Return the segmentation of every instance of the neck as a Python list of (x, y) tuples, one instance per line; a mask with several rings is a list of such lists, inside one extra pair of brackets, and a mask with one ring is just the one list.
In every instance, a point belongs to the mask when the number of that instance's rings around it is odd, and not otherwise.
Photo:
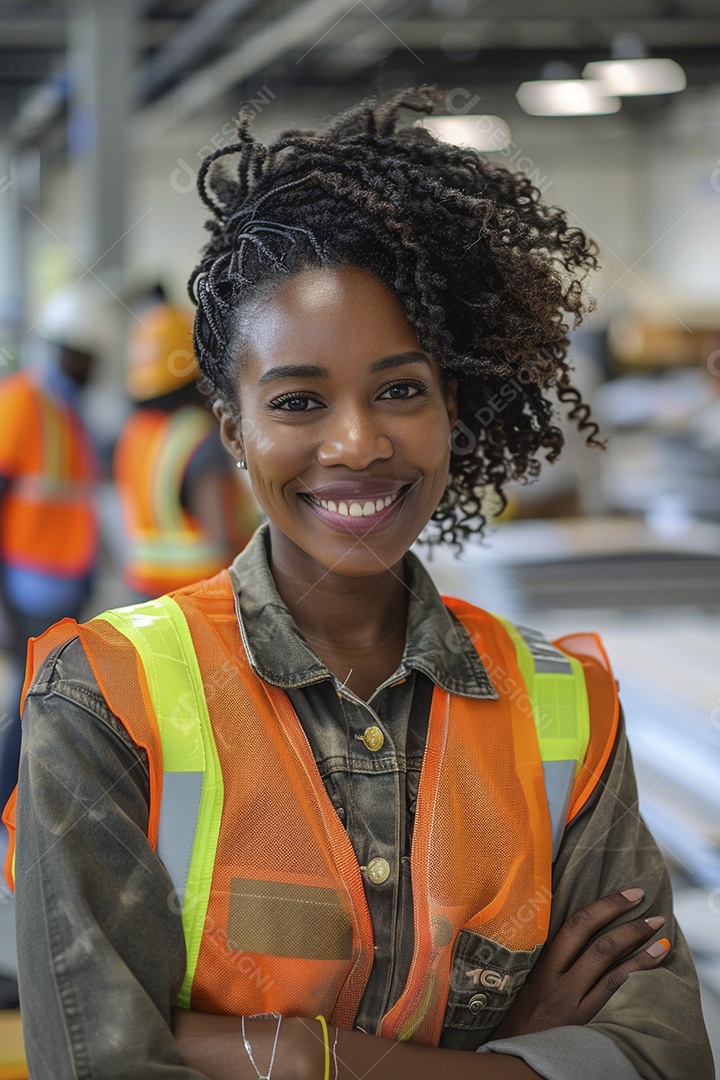
[(311, 644), (329, 647), (338, 652), (345, 651), (368, 655), (381, 648), (399, 644), (401, 653), (405, 642), (408, 591), (404, 582), (404, 569), (402, 560), (393, 567), (371, 577), (351, 577), (336, 573), (309, 559), (298, 566), (297, 561), (287, 559), (282, 544), (274, 544), (269, 555), (269, 564), (278, 592), (300, 630)]

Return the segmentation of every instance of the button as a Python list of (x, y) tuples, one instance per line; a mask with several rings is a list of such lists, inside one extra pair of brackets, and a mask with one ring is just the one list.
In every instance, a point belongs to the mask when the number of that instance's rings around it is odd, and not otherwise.
[(487, 1005), (487, 995), (483, 994), (477, 994), (471, 998), (468, 1004), (470, 1010), (473, 1014), (477, 1014)]
[(368, 727), (361, 736), (356, 736), (370, 751), (375, 752), (382, 748), (385, 740), (382, 732), (379, 727), (374, 725)]
[(368, 878), (375, 884), (382, 884), (387, 880), (390, 874), (390, 866), (386, 859), (377, 857), (371, 860), (366, 867)]

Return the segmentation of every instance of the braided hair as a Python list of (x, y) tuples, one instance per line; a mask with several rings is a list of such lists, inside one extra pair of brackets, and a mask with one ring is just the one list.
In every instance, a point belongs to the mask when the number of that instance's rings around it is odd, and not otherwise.
[[(530, 180), (469, 150), (446, 145), (420, 125), (400, 126), (401, 110), (430, 115), (442, 97), (436, 89), (427, 87), (400, 92), (383, 105), (370, 99), (345, 112), (322, 131), (285, 130), (273, 145), (261, 145), (250, 133), (250, 116), (240, 115), (236, 142), (207, 156), (198, 173), (198, 189), (212, 216), (206, 226), (211, 236), (187, 287), (197, 306), (194, 335), (196, 358), (209, 390), (236, 411), (236, 380), (242, 357), (244, 318), (291, 275), (310, 268), (352, 265), (371, 272), (396, 294), (423, 349), (438, 361), (445, 385), (456, 379), (459, 420), (451, 436), (452, 451), (447, 488), (422, 538), (429, 543), (444, 541), (460, 546), (469, 534), (484, 530), (483, 494), (491, 488), (504, 508), (507, 481), (532, 479), (541, 471), (540, 450), (550, 463), (558, 457), (565, 438), (554, 422), (552, 394), (569, 406), (569, 417), (591, 445), (602, 445), (588, 407), (570, 381), (568, 322), (578, 325), (587, 306), (581, 285), (586, 274), (597, 266), (595, 246), (580, 229), (569, 227), (564, 210), (544, 204)], [(215, 162), (236, 156), (235, 174)]]

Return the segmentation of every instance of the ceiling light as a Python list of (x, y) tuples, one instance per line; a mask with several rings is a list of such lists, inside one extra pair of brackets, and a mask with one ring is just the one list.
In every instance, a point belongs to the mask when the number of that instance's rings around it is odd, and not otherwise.
[(541, 79), (541, 80), (522, 83), (516, 93), (516, 97), (523, 110), (531, 115), (544, 116), (569, 116), (610, 114), (618, 112), (621, 106), (619, 98), (608, 93), (603, 83), (585, 79)]
[(431, 131), (441, 140), (454, 145), (466, 147), (485, 152), (499, 151), (511, 144), (510, 130), (506, 122), (497, 116), (485, 115), (450, 115), (428, 117), (418, 123)]
[(663, 94), (680, 92), (686, 88), (687, 82), (684, 70), (679, 64), (670, 59), (641, 58), (637, 59), (612, 60), (588, 63), (583, 70), (583, 76), (588, 79), (601, 81), (609, 93), (624, 96)]

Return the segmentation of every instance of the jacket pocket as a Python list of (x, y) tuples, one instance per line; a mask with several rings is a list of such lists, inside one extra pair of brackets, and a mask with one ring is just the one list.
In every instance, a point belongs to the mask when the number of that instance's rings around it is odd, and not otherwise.
[(448, 997), (440, 1045), (452, 1048), (474, 1050), (488, 1040), (510, 1006), (538, 958), (543, 945), (538, 945), (531, 951), (513, 951), (473, 931), (461, 930), (455, 944)]

